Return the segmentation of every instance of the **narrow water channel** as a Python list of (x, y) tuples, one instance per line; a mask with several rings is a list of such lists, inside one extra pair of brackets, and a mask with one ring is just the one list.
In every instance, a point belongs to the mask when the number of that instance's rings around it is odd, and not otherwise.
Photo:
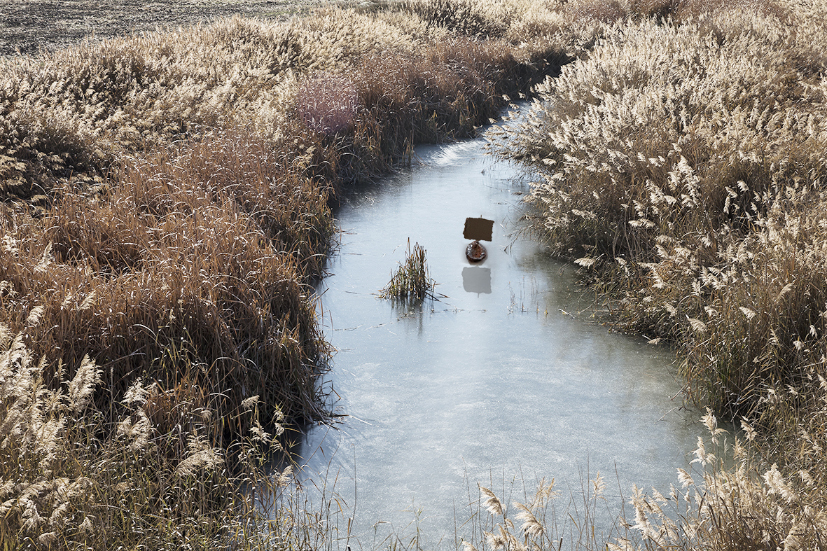
[[(429, 549), (443, 537), (454, 542), (455, 526), (467, 520), (469, 498), (478, 498), (477, 481), (498, 491), (516, 476), (530, 487), (542, 477), (555, 478), (564, 500), (580, 491), (582, 479), (600, 472), (607, 481), (607, 504), (620, 508), (620, 493), (631, 495), (632, 484), (667, 492), (678, 467), (687, 468), (701, 430), (698, 412), (684, 409), (672, 351), (646, 344), (644, 339), (612, 333), (588, 314), (590, 299), (578, 285), (572, 268), (548, 257), (537, 243), (513, 235), (524, 208), (521, 199), (529, 186), (520, 181), (519, 168), (485, 157), (483, 140), (417, 148), (413, 167), (348, 197), (336, 216), (342, 243), (327, 265), (329, 274), (320, 287), (326, 337), (336, 349), (328, 383), (339, 397), (333, 407), (347, 418), (336, 428), (314, 427), (304, 437), (298, 449), (304, 478), (332, 481), (349, 508), (355, 506), (352, 547), (369, 549), (392, 530), (410, 533), (418, 510), (419, 528)], [(425, 247), (431, 275), (443, 297), (420, 308), (401, 308), (376, 296), (405, 254), (408, 239)], [(486, 243), (489, 255), (482, 265), (471, 266), (463, 254), (468, 241), (462, 235), (465, 218), (481, 216), (495, 220), (493, 243)]]

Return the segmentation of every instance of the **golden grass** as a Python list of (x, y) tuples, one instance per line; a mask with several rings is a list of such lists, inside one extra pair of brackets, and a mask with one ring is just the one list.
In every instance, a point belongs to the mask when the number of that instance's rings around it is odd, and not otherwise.
[(603, 287), (618, 324), (649, 336), (654, 344), (664, 337), (679, 345), (690, 398), (758, 431), (751, 458), (730, 471), (720, 468), (707, 475), (677, 533), (638, 522), (646, 549), (823, 548), (826, 473), (821, 460), (827, 440), (823, 396), (827, 365), (825, 361), (825, 245), (827, 117), (825, 2), (686, 2), (629, 3), (626, 16), (604, 25), (578, 60), (541, 86), (528, 123), (510, 133), (492, 136), (501, 155), (522, 160), (541, 173), (530, 200), (537, 208), (535, 223), (558, 255), (576, 260), (590, 279)]
[(14, 547), (77, 548), (256, 547), (306, 545), (324, 536), (323, 518), (311, 523), (298, 512), (277, 510), (273, 527), (264, 530), (253, 502), (280, 485), (262, 474), (262, 456), (283, 424), (325, 419), (318, 381), (329, 351), (319, 332), (311, 283), (321, 275), (333, 228), (331, 206), (344, 185), (386, 173), (415, 143), (471, 135), (507, 102), (502, 96), (524, 93), (564, 59), (551, 42), (521, 48), (505, 39), (480, 40), (424, 21), (408, 9), (367, 12), (333, 9), (284, 24), (236, 18), (184, 29), (155, 32), (82, 45), (40, 56), (0, 60), (0, 342), (3, 354), (0, 419), (6, 443), (0, 453), (0, 538)]
[[(237, 137), (212, 138), (182, 155), (160, 153), (126, 169), (118, 186), (93, 199), (61, 187), (58, 207), (39, 221), (23, 215), (12, 215), (3, 223), (5, 253), (0, 268), (6, 288), (3, 304), (11, 331), (24, 332), (33, 352), (48, 361), (47, 382), (59, 362), (72, 374), (85, 354), (97, 360), (107, 371), (106, 383), (113, 395), (101, 396), (102, 401), (121, 394), (137, 376), (151, 377), (168, 390), (192, 383), (236, 406), (249, 395), (260, 395), (270, 409), (284, 403), (288, 416), (318, 417), (313, 367), (325, 351), (316, 329), (310, 288), (304, 284), (296, 256), (310, 263), (329, 237), (330, 223), (325, 194), (310, 184), (283, 179), (274, 185), (273, 166), (254, 142)], [(25, 317), (34, 307), (42, 307), (45, 323), (40, 331), (25, 329)]]
[[(119, 547), (164, 549), (224, 546), (230, 537), (246, 548), (261, 546), (266, 540), (266, 533), (250, 529), (262, 522), (255, 514), (253, 495), (243, 489), (240, 482), (253, 476), (258, 484), (274, 492), (289, 481), (289, 471), (261, 479), (258, 467), (262, 452), (278, 447), (258, 423), (256, 401), (250, 399), (244, 413), (254, 431), (240, 445), (233, 462), (235, 475), (227, 476), (228, 451), (210, 446), (208, 436), (220, 421), (211, 409), (180, 397), (166, 413), (174, 417), (166, 427), (151, 420), (163, 394), (156, 385), (137, 378), (116, 406), (120, 413), (111, 426), (107, 420), (111, 413), (96, 408), (92, 399), (106, 372), (86, 356), (72, 379), (53, 389), (45, 386), (44, 359), (38, 360), (26, 347), (24, 334), (13, 334), (6, 325), (0, 324), (0, 474), (0, 540), (4, 549), (111, 549)], [(43, 323), (40, 309), (29, 314), (27, 328)]]
[(388, 284), (380, 293), (382, 297), (411, 302), (420, 302), (427, 298), (434, 298), (434, 290), (436, 283), (429, 276), (425, 249), (416, 243), (411, 250), (409, 239), (404, 262), (400, 263)]

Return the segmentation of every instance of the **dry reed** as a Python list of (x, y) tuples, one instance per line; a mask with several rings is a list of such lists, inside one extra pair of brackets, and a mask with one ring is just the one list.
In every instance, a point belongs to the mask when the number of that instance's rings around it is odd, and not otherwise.
[[(207, 436), (221, 420), (211, 410), (178, 397), (165, 426), (152, 420), (162, 395), (155, 383), (148, 385), (137, 378), (117, 405), (119, 416), (109, 425), (110, 412), (97, 409), (91, 398), (101, 384), (104, 371), (86, 356), (72, 379), (55, 388), (45, 387), (45, 359), (37, 359), (25, 345), (25, 335), (12, 333), (6, 325), (0, 325), (0, 471), (0, 543), (4, 549), (110, 549), (118, 547), (164, 549), (206, 549), (225, 545), (230, 533), (241, 547), (262, 549), (266, 534), (249, 528), (262, 523), (255, 510), (252, 494), (243, 490), (240, 481), (251, 478), (266, 491), (277, 492), (289, 479), (289, 471), (262, 478), (258, 465), (264, 453), (279, 446), (261, 428), (252, 399), (244, 412), (254, 432), (238, 444), (241, 453), (235, 453), (233, 476), (228, 476), (228, 453), (210, 445)], [(27, 327), (36, 327), (43, 322), (40, 307), (28, 315)]]
[[(704, 487), (692, 500), (695, 518), (676, 536), (667, 522), (656, 529), (638, 522), (648, 548), (820, 548), (827, 475), (820, 459), (827, 444), (821, 387), (827, 374), (824, 352), (826, 295), (824, 230), (827, 122), (825, 3), (813, 2), (641, 2), (629, 4), (627, 17), (604, 25), (583, 55), (541, 86), (528, 122), (512, 132), (492, 136), (499, 154), (526, 162), (539, 174), (530, 201), (537, 207), (535, 223), (556, 254), (576, 261), (590, 280), (602, 286), (618, 325), (648, 335), (654, 344), (665, 338), (679, 345), (689, 398), (712, 407), (727, 419), (756, 428), (755, 455), (732, 471), (721, 469), (707, 475)], [(785, 496), (780, 488), (796, 477), (806, 482)]]
[(0, 452), (0, 536), (5, 544), (46, 548), (148, 548), (292, 545), (307, 546), (324, 531), (285, 512), (276, 513), (276, 530), (261, 530), (261, 518), (238, 481), (254, 480), (256, 500), (276, 486), (263, 474), (261, 461), (283, 423), (325, 419), (318, 381), (328, 352), (315, 320), (312, 282), (321, 275), (333, 227), (331, 207), (343, 186), (387, 172), (414, 143), (471, 135), (507, 102), (502, 96), (524, 93), (564, 59), (552, 42), (522, 48), (503, 39), (482, 40), (430, 24), (405, 9), (367, 11), (332, 9), (283, 24), (234, 17), (194, 27), (87, 43), (39, 56), (0, 60), (0, 338), (4, 355), (0, 417), (7, 443)]
[(416, 243), (411, 250), (410, 239), (408, 240), (404, 263), (400, 263), (387, 286), (381, 292), (381, 297), (413, 302), (419, 302), (427, 298), (434, 298), (434, 290), (436, 283), (429, 276), (425, 249)]

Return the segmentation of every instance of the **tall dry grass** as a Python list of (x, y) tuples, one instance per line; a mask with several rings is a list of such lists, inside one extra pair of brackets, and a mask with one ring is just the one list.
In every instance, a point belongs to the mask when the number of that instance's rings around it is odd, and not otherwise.
[(383, 297), (408, 302), (420, 302), (427, 298), (434, 298), (435, 281), (430, 277), (426, 259), (426, 250), (416, 242), (412, 250), (409, 239), (404, 262), (399, 263), (388, 284), (379, 294)]
[(525, 93), (565, 59), (551, 41), (520, 47), (501, 37), (484, 40), (430, 24), (405, 7), (374, 11), (331, 9), (284, 24), (240, 18), (81, 45), (40, 56), (0, 60), (0, 322), (3, 351), (0, 416), (7, 437), (0, 453), (0, 534), (4, 544), (36, 548), (308, 547), (324, 536), (324, 519), (311, 522), (302, 512), (282, 510), (265, 530), (253, 502), (277, 484), (263, 475), (262, 456), (283, 424), (325, 419), (318, 381), (329, 352), (316, 324), (312, 282), (321, 275), (333, 228), (331, 207), (347, 184), (388, 172), (416, 143), (472, 135), (507, 103), (503, 96)]
[[(691, 366), (714, 361), (717, 380), (695, 390), (701, 399), (741, 414), (751, 414), (760, 399), (759, 385), (750, 384), (750, 370), (727, 376), (733, 366), (752, 364), (773, 387), (787, 382), (783, 365), (792, 364), (804, 349), (800, 343), (821, 333), (818, 269), (820, 186), (826, 168), (822, 148), (826, 139), (824, 81), (797, 61), (811, 44), (798, 44), (791, 35), (779, 31), (779, 19), (756, 12), (713, 12), (704, 22), (665, 26), (651, 19), (632, 26), (618, 26), (586, 59), (566, 67), (558, 79), (546, 81), (530, 121), (506, 141), (500, 153), (532, 162), (544, 171), (544, 180), (535, 185), (532, 199), (541, 209), (540, 220), (556, 253), (576, 258), (583, 267), (609, 269), (626, 295), (616, 305), (640, 331), (684, 341)], [(748, 338), (724, 337), (728, 330)], [(768, 322), (763, 330), (754, 326), (763, 318)], [(767, 350), (777, 343), (785, 352)]]
[[(298, 105), (327, 83), (350, 82), (363, 86), (355, 99), (349, 85), (340, 86), (329, 101), (345, 101), (351, 112), (360, 103), (362, 123), (370, 127), (377, 88), (392, 99), (400, 94), (408, 100), (398, 120), (418, 108), (424, 117), (443, 116), (443, 108), (458, 109), (464, 100), (475, 100), (473, 111), (494, 100), (481, 114), (472, 113), (468, 125), (482, 123), (502, 105), (502, 99), (474, 97), (473, 78), (495, 83), (504, 93), (526, 87), (527, 79), (542, 77), (531, 65), (560, 62), (552, 44), (520, 48), (492, 42), (481, 43), (446, 29), (432, 27), (407, 11), (384, 11), (373, 14), (333, 9), (285, 24), (237, 18), (191, 28), (152, 33), (87, 44), (35, 58), (3, 59), (0, 83), (0, 154), (3, 197), (47, 195), (57, 181), (89, 183), (96, 176), (105, 176), (123, 154), (163, 147), (176, 140), (200, 135), (205, 128), (242, 128), (276, 144), (293, 139), (296, 108), (304, 113), (308, 106)], [(381, 59), (386, 67), (400, 66), (388, 76), (371, 64)], [(425, 89), (432, 96), (421, 101), (416, 96)], [(447, 121), (435, 121), (444, 130), (452, 129)], [(372, 132), (370, 139), (383, 140), (383, 134)]]
[[(720, 427), (714, 414), (708, 410), (701, 420), (709, 430), (705, 438), (699, 436), (691, 470), (679, 468), (676, 482), (662, 492), (654, 487), (647, 491), (634, 485), (623, 504), (624, 488), (619, 488), (622, 500), (619, 504), (606, 490), (610, 485), (599, 472), (590, 480), (588, 472), (581, 476), (581, 487), (565, 495), (553, 480), (541, 479), (532, 493), (525, 480), (515, 479), (496, 492), (480, 484), (478, 497), (469, 489), (467, 518), (458, 529), (456, 548), (465, 551), (525, 551), (533, 549), (560, 550), (660, 551), (673, 550), (824, 549), (827, 544), (827, 514), (822, 506), (824, 489), (811, 470), (803, 469), (787, 474), (776, 464), (768, 464), (759, 452), (756, 429), (743, 423), (738, 436)], [(620, 511), (615, 523), (606, 520), (606, 514), (614, 518)]]
[[(602, 286), (618, 325), (648, 335), (654, 344), (664, 338), (678, 344), (690, 398), (757, 430), (754, 461), (709, 475), (694, 512), (700, 524), (675, 537), (649, 538), (648, 548), (824, 548), (819, 538), (825, 501), (823, 386), (827, 371), (824, 354), (825, 314), (824, 232), (827, 123), (825, 3), (816, 0), (808, 2), (679, 2), (630, 5), (626, 16), (604, 23), (589, 51), (541, 86), (528, 123), (493, 137), (498, 154), (527, 162), (538, 175), (530, 200), (537, 207), (536, 226), (556, 254), (576, 261), (590, 280)], [(799, 477), (795, 492), (782, 495), (780, 487)]]
[[(6, 322), (14, 332), (23, 332), (32, 351), (47, 360), (46, 383), (57, 383), (54, 372), (60, 362), (72, 375), (85, 355), (95, 359), (106, 371), (107, 393), (99, 393), (101, 404), (121, 395), (136, 377), (150, 377), (168, 390), (192, 386), (228, 405), (214, 408), (226, 414), (251, 395), (261, 395), (268, 419), (280, 407), (292, 418), (317, 418), (321, 415), (315, 385), (317, 367), (326, 349), (317, 330), (313, 306), (302, 269), (319, 266), (332, 226), (325, 192), (310, 182), (286, 176), (268, 156), (266, 146), (238, 135), (212, 136), (182, 152), (165, 152), (146, 157), (125, 169), (117, 185), (91, 198), (66, 186), (56, 191), (57, 208), (39, 220), (13, 213), (3, 222), (5, 254), (0, 262), (0, 273), (5, 285), (3, 301)], [(38, 330), (25, 328), (25, 316), (41, 305), (45, 322)]]
[[(106, 373), (86, 356), (74, 376), (56, 388), (46, 387), (46, 359), (34, 356), (26, 345), (24, 334), (13, 334), (5, 324), (0, 324), (0, 493), (0, 543), (3, 549), (112, 549), (116, 548), (203, 549), (226, 546), (230, 541), (243, 548), (267, 547), (266, 520), (256, 514), (254, 494), (245, 490), (241, 482), (253, 480), (264, 490), (279, 492), (290, 480), (289, 470), (263, 477), (259, 468), (265, 451), (278, 448), (273, 433), (266, 433), (258, 422), (257, 398), (248, 399), (243, 408), (252, 430), (247, 439), (238, 442), (232, 462), (226, 449), (212, 447), (209, 436), (220, 421), (213, 411), (193, 401), (178, 399), (162, 421), (156, 418), (160, 402), (169, 399), (156, 384), (138, 377), (115, 405), (119, 413), (110, 426), (110, 412), (96, 408), (93, 398)], [(33, 328), (44, 322), (41, 306), (29, 314), (26, 327)]]
[[(827, 545), (827, 515), (823, 509), (824, 487), (809, 469), (801, 469), (784, 474), (777, 464), (768, 465), (765, 459), (757, 455), (753, 444), (741, 440), (718, 426), (716, 417), (708, 410), (703, 419), (709, 431), (709, 441), (699, 438), (693, 462), (699, 465), (699, 472), (694, 475), (680, 468), (678, 473), (679, 487), (672, 486), (666, 497), (654, 489), (649, 494), (636, 487), (629, 503), (634, 511), (634, 523), (627, 521), (628, 533), (606, 545), (614, 551), (630, 550), (699, 549), (731, 550), (758, 549), (824, 549)], [(744, 422), (742, 426), (746, 440), (755, 441), (756, 430)], [(717, 450), (732, 454), (735, 465), (730, 467), (724, 458), (716, 455)]]

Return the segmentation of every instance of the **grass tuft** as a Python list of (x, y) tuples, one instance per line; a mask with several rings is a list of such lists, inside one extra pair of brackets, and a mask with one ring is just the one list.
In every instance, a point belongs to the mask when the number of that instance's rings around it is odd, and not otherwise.
[(400, 263), (387, 286), (381, 292), (382, 297), (414, 302), (419, 302), (427, 298), (434, 298), (434, 290), (436, 283), (429, 277), (426, 259), (426, 251), (417, 242), (411, 250), (409, 238), (404, 263)]

